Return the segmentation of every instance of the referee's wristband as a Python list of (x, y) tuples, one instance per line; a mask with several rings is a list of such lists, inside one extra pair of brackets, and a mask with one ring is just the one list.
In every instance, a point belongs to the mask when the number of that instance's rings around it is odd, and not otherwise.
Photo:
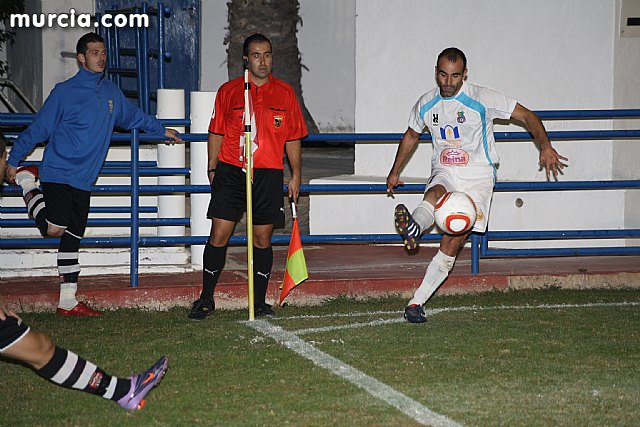
[(211, 168), (213, 169), (209, 169), (207, 172), (209, 173), (216, 172), (216, 168)]

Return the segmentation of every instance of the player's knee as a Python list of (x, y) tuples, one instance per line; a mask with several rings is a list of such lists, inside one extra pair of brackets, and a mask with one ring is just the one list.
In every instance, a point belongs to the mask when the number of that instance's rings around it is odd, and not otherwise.
[(55, 344), (49, 336), (39, 332), (35, 332), (31, 331), (33, 343), (33, 350), (34, 350), (29, 358), (31, 359), (29, 362), (34, 368), (39, 369), (46, 365), (53, 357), (55, 350)]
[(421, 229), (423, 232), (427, 230), (433, 226), (435, 220), (434, 211), (434, 206), (427, 201), (423, 200), (415, 209), (412, 214), (415, 221), (419, 224)]
[(60, 237), (64, 234), (65, 230), (66, 229), (62, 228), (49, 224), (48, 227), (47, 231), (47, 235), (51, 237)]
[(254, 246), (261, 249), (266, 249), (270, 247), (271, 245), (271, 236), (266, 237), (264, 236), (256, 236), (258, 235), (254, 236)]
[(209, 243), (213, 246), (218, 247), (222, 247), (227, 246), (229, 239), (229, 238), (221, 236), (211, 236), (209, 239)]

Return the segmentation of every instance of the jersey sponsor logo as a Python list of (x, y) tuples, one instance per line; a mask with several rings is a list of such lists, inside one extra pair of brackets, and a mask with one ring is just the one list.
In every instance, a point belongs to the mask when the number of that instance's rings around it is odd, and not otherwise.
[(464, 114), (464, 111), (459, 111), (457, 114), (457, 119), (456, 119), (459, 124), (462, 124), (466, 122), (466, 118)]
[(432, 123), (434, 126), (438, 124), (438, 114), (433, 114), (432, 117)]
[(283, 116), (274, 116), (274, 127), (276, 128), (280, 128), (282, 124), (283, 118)]
[(440, 127), (440, 133), (441, 139), (446, 140), (448, 140), (459, 139), (460, 135), (459, 134), (458, 126), (455, 126), (447, 125), (443, 127)]
[(447, 148), (442, 151), (440, 155), (440, 163), (445, 166), (466, 166), (469, 161), (469, 154), (465, 151), (461, 149)]

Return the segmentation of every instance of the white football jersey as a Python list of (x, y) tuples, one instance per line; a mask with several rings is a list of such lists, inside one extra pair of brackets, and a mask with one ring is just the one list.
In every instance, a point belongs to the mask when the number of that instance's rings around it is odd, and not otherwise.
[(494, 171), (499, 159), (496, 151), (493, 130), (493, 119), (509, 119), (518, 101), (491, 89), (465, 82), (456, 96), (448, 98), (441, 97), (438, 87), (424, 94), (413, 107), (408, 123), (410, 128), (419, 133), (423, 133), (426, 127), (430, 133), (434, 147), (432, 162), (432, 168), (443, 167), (492, 166)]

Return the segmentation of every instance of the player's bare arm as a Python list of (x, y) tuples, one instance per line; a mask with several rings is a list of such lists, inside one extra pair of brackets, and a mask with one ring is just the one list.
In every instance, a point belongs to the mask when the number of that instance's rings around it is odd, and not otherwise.
[(208, 155), (207, 174), (210, 182), (212, 181), (218, 161), (218, 155), (220, 151), (223, 139), (223, 135), (208, 133), (208, 139), (207, 143)]
[(549, 177), (551, 172), (555, 178), (562, 173), (562, 169), (568, 165), (562, 162), (569, 160), (566, 157), (559, 155), (550, 142), (543, 124), (537, 115), (520, 104), (517, 103), (511, 117), (516, 120), (524, 123), (529, 131), (532, 135), (540, 151), (539, 162), (540, 167), (544, 167), (546, 171), (547, 179), (551, 178)]
[(297, 205), (301, 180), (301, 140), (288, 141), (285, 144), (285, 149), (291, 170), (291, 178), (288, 184), (288, 195)]
[(409, 127), (405, 132), (399, 144), (394, 163), (387, 177), (387, 192), (393, 195), (393, 191), (396, 186), (404, 184), (399, 178), (400, 174), (400, 171), (415, 148), (420, 138), (420, 134)]

